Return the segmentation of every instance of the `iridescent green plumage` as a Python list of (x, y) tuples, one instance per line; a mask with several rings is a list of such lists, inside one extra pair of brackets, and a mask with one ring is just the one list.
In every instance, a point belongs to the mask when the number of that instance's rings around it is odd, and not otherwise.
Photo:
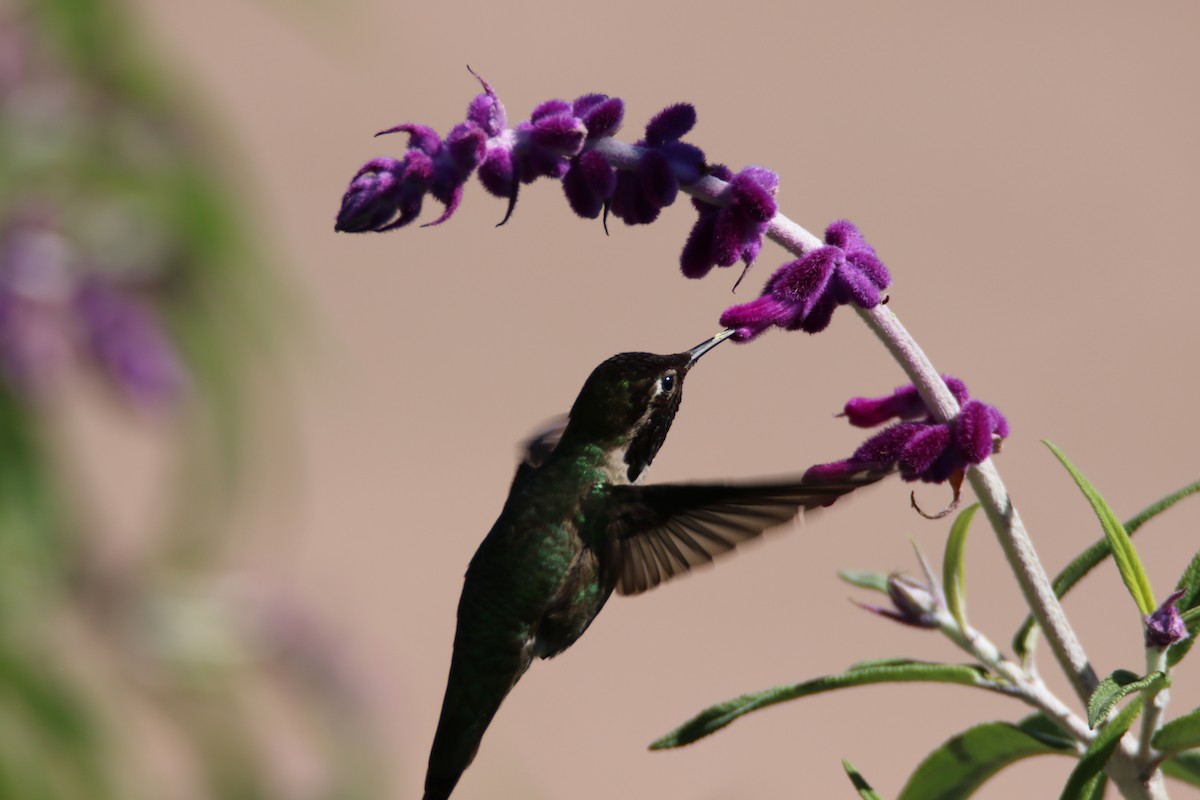
[(535, 658), (549, 658), (565, 650), (582, 635), (615, 589), (624, 594), (637, 594), (795, 516), (802, 509), (825, 505), (879, 476), (834, 484), (809, 484), (796, 480), (748, 486), (698, 484), (645, 486), (636, 484), (662, 445), (679, 406), (684, 377), (698, 358), (733, 332), (728, 330), (688, 352), (672, 355), (625, 353), (610, 358), (594, 370), (574, 403), (564, 429), (548, 431), (530, 442), (500, 515), (470, 563), (464, 580), (448, 683), (425, 782), (425, 800), (447, 799), (477, 751), (483, 734), (503, 700)]

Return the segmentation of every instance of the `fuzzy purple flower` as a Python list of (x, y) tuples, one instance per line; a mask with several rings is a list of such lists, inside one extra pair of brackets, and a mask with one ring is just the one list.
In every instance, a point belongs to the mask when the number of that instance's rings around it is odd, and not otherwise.
[(693, 200), (699, 215), (681, 254), (680, 264), (683, 274), (690, 278), (703, 278), (714, 266), (729, 267), (741, 259), (748, 268), (758, 256), (769, 223), (777, 211), (775, 197), (779, 184), (778, 174), (760, 167), (749, 167), (734, 175), (724, 165), (717, 165), (708, 173), (730, 183), (725, 193), (728, 203), (723, 207)]
[(720, 324), (737, 329), (736, 341), (749, 341), (773, 326), (816, 333), (828, 326), (835, 307), (851, 302), (863, 308), (873, 308), (881, 302), (881, 292), (890, 285), (890, 274), (871, 247), (852, 223), (842, 220), (829, 225), (825, 233), (826, 246), (815, 249), (778, 269), (767, 282), (761, 296), (754, 301), (729, 308), (722, 315)]
[[(928, 411), (915, 386), (910, 384), (896, 388), (892, 395), (877, 398), (855, 397), (845, 403), (843, 414), (854, 427), (875, 427), (892, 419), (909, 420), (928, 416)], [(960, 406), (969, 400), (968, 390), (962, 380), (944, 374), (943, 379)]]
[[(997, 442), (1009, 436), (1009, 426), (1003, 415), (994, 407), (969, 397), (965, 384), (955, 378), (946, 378), (948, 386), (962, 405), (959, 415), (949, 423), (938, 423), (932, 418), (912, 387), (902, 387), (889, 396), (881, 398), (854, 398), (846, 404), (845, 414), (852, 424), (863, 427), (877, 425), (896, 417), (902, 420), (871, 437), (856, 449), (849, 459), (810, 467), (805, 477), (817, 480), (836, 480), (857, 474), (899, 471), (903, 480), (941, 483), (963, 473), (968, 466), (981, 463), (994, 452)], [(913, 419), (923, 414), (923, 420)]]
[(1186, 589), (1179, 589), (1171, 594), (1159, 608), (1144, 618), (1145, 632), (1145, 647), (1161, 650), (1187, 638), (1189, 635), (1181, 614), (1176, 606), (1177, 601), (1186, 594)]
[(644, 152), (635, 170), (619, 173), (609, 209), (613, 215), (630, 225), (651, 223), (656, 220), (661, 210), (675, 201), (681, 184), (693, 183), (705, 173), (705, 156), (701, 149), (679, 140), (695, 126), (696, 110), (691, 104), (680, 103), (668, 107), (653, 117), (647, 124), (644, 138), (636, 143)]

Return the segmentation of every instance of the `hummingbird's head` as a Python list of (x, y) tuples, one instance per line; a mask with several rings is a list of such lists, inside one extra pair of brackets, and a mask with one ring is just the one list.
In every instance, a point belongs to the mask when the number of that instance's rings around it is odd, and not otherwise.
[(628, 480), (632, 483), (651, 462), (663, 443), (681, 402), (683, 382), (689, 370), (703, 354), (733, 334), (731, 328), (683, 353), (664, 355), (634, 352), (615, 355), (596, 367), (586, 381), (571, 410), (564, 437), (596, 445), (619, 457)]

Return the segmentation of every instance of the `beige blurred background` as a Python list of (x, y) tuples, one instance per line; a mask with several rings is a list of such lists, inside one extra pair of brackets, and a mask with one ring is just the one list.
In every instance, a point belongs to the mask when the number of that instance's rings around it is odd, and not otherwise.
[[(625, 98), (628, 141), (661, 106), (686, 99), (700, 110), (693, 140), (716, 162), (765, 165), (781, 173), (780, 209), (814, 231), (840, 216), (857, 222), (894, 272), (891, 305), (938, 365), (1006, 412), (1014, 430), (998, 465), (1052, 572), (1100, 534), (1088, 507), (1039, 440), (1060, 444), (1124, 517), (1200, 475), (1197, 430), (1196, 230), (1200, 143), (1200, 7), (1192, 2), (1057, 4), (732, 3), (728, 4), (351, 3), (139, 0), (145, 29), (226, 141), (259, 229), (299, 307), (280, 383), (263, 400), (263, 431), (237, 527), (239, 572), (296, 594), (327, 628), (372, 710), (389, 764), (389, 796), (417, 798), (444, 685), (463, 570), (505, 499), (518, 439), (568, 406), (592, 366), (619, 350), (681, 351), (713, 333), (722, 308), (750, 298), (785, 255), (770, 243), (735, 297), (733, 269), (691, 283), (678, 276), (677, 257), (695, 213), (682, 201), (650, 228), (611, 227), (575, 219), (552, 182), (526, 187), (510, 225), (494, 229), (505, 208), (472, 181), (459, 214), (445, 226), (375, 235), (333, 234), (333, 218), (346, 182), (365, 159), (402, 153), (403, 138), (372, 139), (373, 132), (409, 120), (449, 130), (477, 90), (467, 63), (493, 82), (515, 124), (540, 100), (600, 91)], [(854, 608), (836, 569), (912, 569), (911, 537), (937, 559), (949, 523), (926, 523), (907, 509), (910, 486), (891, 483), (712, 569), (635, 600), (614, 598), (584, 639), (557, 660), (536, 664), (502, 708), (456, 798), (783, 798), (852, 796), (839, 761), (848, 757), (888, 797), (929, 750), (976, 721), (1024, 716), (1019, 705), (956, 687), (874, 687), (776, 707), (683, 751), (648, 753), (646, 744), (707, 705), (747, 691), (837, 671), (862, 658), (900, 655), (958, 661), (958, 653), (933, 635), (888, 624)], [(683, 410), (650, 478), (659, 481), (787, 473), (849, 454), (863, 436), (832, 417), (849, 395), (888, 392), (904, 378), (854, 315), (843, 310), (821, 337), (773, 332), (747, 347), (723, 346), (691, 377)], [(1067, 602), (1098, 672), (1142, 668), (1139, 620), (1113, 569), (1103, 569)], [(1004, 646), (1023, 614), (993, 536), (980, 524), (968, 548), (971, 618)], [(1143, 548), (1156, 592), (1165, 596), (1200, 540), (1200, 504), (1192, 500), (1146, 530)], [(979, 796), (1056, 796), (1071, 762), (1046, 757), (1012, 767)], [(1173, 694), (1176, 711), (1197, 704), (1196, 663), (1186, 662)], [(152, 470), (153, 454), (129, 445), (128, 470)], [(919, 501), (934, 508), (948, 499), (943, 489), (918, 487)]]

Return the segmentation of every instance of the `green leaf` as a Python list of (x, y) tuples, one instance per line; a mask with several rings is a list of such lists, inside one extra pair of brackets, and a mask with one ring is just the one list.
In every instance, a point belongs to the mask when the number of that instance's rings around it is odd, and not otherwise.
[(877, 591), (886, 594), (888, 591), (888, 575), (879, 573), (845, 570), (840, 570), (837, 574), (843, 581), (860, 588)]
[(1070, 742), (1062, 745), (1050, 744), (1055, 740), (1043, 735), (1048, 721), (1040, 714), (1018, 723), (992, 722), (978, 725), (954, 737), (927, 756), (910, 777), (898, 800), (961, 800), (969, 796), (989, 778), (1003, 768), (1024, 758), (1037, 755), (1058, 753), (1073, 754), (1077, 750)]
[(1103, 769), (1122, 737), (1142, 710), (1143, 702), (1141, 697), (1137, 697), (1131, 702), (1099, 732), (1086, 749), (1078, 764), (1072, 772), (1059, 800), (1088, 800), (1099, 796), (1097, 792), (1103, 793)]
[(1194, 752), (1184, 752), (1168, 758), (1161, 766), (1163, 772), (1167, 775), (1195, 786), (1200, 787), (1200, 753)]
[(1132, 693), (1141, 691), (1167, 681), (1166, 675), (1162, 672), (1155, 672), (1143, 677), (1127, 670), (1118, 669), (1101, 681), (1090, 697), (1088, 703), (1088, 722), (1090, 728), (1095, 729), (1107, 716), (1113, 707), (1122, 699)]
[(1200, 707), (1182, 716), (1172, 720), (1164, 725), (1153, 736), (1152, 743), (1156, 748), (1164, 752), (1173, 753), (1200, 747)]
[(847, 760), (843, 759), (842, 763), (843, 767), (860, 796), (864, 800), (882, 800), (879, 794), (872, 788), (851, 763)]
[(1175, 667), (1187, 654), (1195, 642), (1196, 625), (1200, 615), (1200, 550), (1194, 556), (1176, 586), (1177, 589), (1185, 589), (1185, 594), (1176, 602), (1176, 607), (1180, 612), (1191, 636), (1171, 646), (1167, 653), (1167, 667)]
[(945, 550), (943, 565), (943, 583), (948, 609), (962, 630), (966, 628), (965, 611), (966, 607), (964, 570), (966, 536), (973, 517), (980, 507), (977, 502), (963, 510), (956, 519), (951, 529)]
[[(1070, 562), (1054, 579), (1053, 586), (1056, 596), (1061, 598), (1085, 576), (1111, 554), (1107, 538), (1102, 538)], [(1144, 524), (1183, 499), (1200, 491), (1200, 480), (1176, 491), (1144, 509), (1123, 525), (1130, 537)], [(1038, 630), (1031, 614), (1026, 618), (1013, 639), (1013, 649), (1020, 658), (1025, 659), (1031, 652)]]
[(993, 689), (997, 685), (987, 678), (987, 672), (979, 666), (945, 664), (895, 659), (883, 661), (862, 662), (843, 673), (817, 678), (803, 683), (783, 685), (755, 693), (750, 693), (710, 707), (676, 729), (650, 744), (652, 750), (672, 748), (692, 743), (719, 730), (744, 715), (782, 702), (849, 687), (892, 682), (939, 682)]
[(1122, 579), (1143, 615), (1148, 615), (1154, 611), (1156, 606), (1152, 589), (1139, 557), (1126, 530), (1111, 508), (1099, 493), (1056, 446), (1045, 440), (1046, 445), (1062, 463), (1092, 506), (1100, 522)]

